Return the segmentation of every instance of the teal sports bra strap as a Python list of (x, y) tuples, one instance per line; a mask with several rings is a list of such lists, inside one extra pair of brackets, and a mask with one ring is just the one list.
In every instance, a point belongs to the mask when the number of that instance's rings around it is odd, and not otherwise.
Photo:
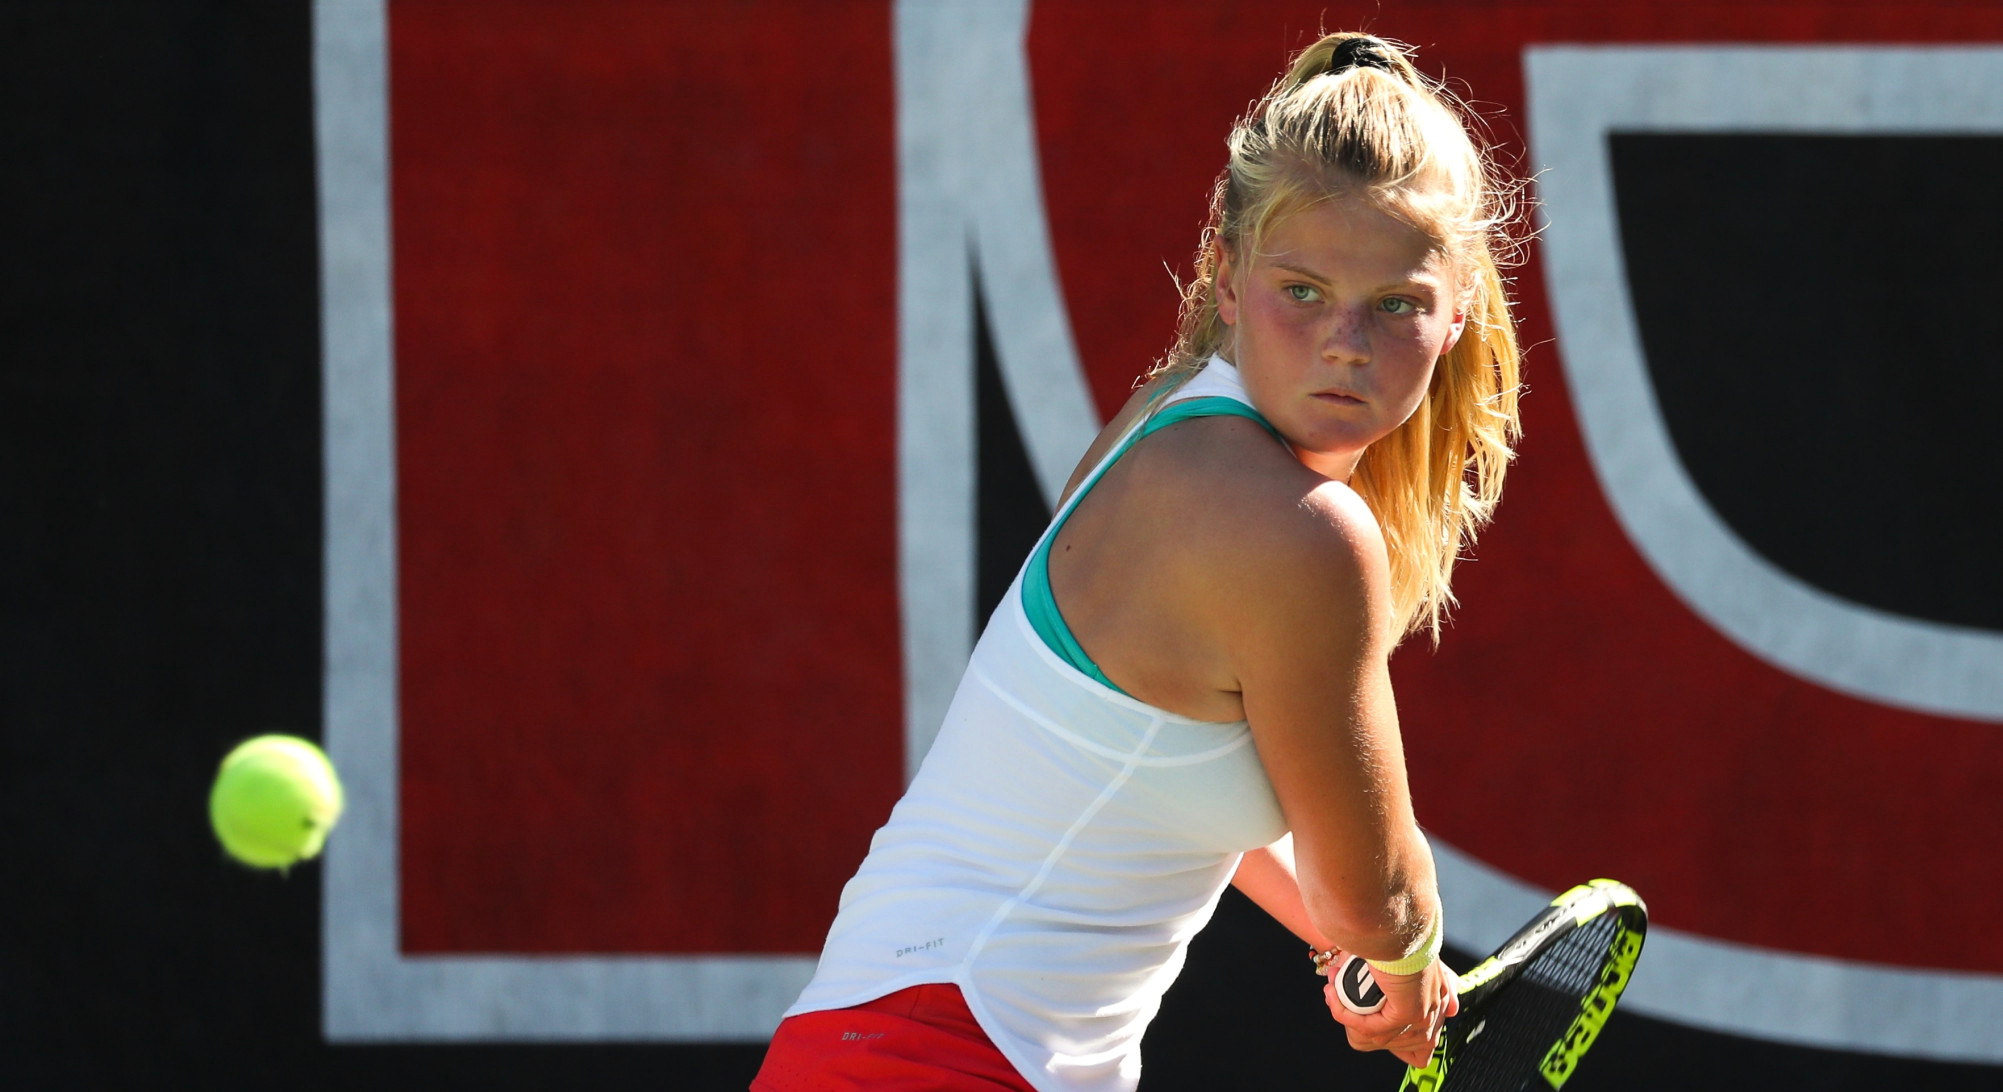
[(1141, 440), (1166, 427), (1190, 419), (1213, 416), (1240, 416), (1256, 422), (1277, 440), (1286, 443), (1275, 428), (1252, 407), (1229, 397), (1209, 396), (1176, 401), (1156, 412), (1126, 439), (1110, 458), (1082, 485), (1037, 546), (1030, 559), (1022, 583), (1023, 608), (1035, 632), (1048, 648), (1077, 670), (1114, 691), (1124, 694), (1086, 654), (1060, 613), (1049, 585), (1048, 562), (1050, 547), (1067, 520), (1105, 472)]

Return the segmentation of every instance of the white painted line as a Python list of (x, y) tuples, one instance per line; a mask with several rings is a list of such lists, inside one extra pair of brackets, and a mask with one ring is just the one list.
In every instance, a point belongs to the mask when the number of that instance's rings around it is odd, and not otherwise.
[(764, 1041), (811, 975), (814, 959), (797, 955), (569, 958), (404, 956), (399, 943), (396, 465), (384, 0), (315, 0), (314, 67), (322, 261), (323, 387), (325, 482), (325, 744), (349, 791), (343, 826), (326, 850), (323, 902), (323, 1029), (329, 1041)]
[(1777, 667), (1840, 693), (1935, 715), (2003, 722), (2003, 634), (1902, 616), (1837, 597), (1786, 573), (1750, 549), (1708, 505), (1676, 455), (1650, 382), (1628, 290), (1607, 139), (1613, 131), (2003, 134), (2003, 48), (1704, 47), (1534, 47), (1525, 53), (1531, 142), (1545, 221), (1540, 239), (1562, 360), (1595, 470), (1621, 524), (1648, 562), (1694, 611), (1740, 646)]

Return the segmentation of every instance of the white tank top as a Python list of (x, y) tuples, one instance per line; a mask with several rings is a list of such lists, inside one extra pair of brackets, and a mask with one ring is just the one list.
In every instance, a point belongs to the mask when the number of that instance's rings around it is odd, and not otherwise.
[[(1136, 1087), (1141, 1037), (1184, 960), (1187, 943), (1208, 921), (1243, 852), (1272, 843), (1287, 829), (1245, 723), (1199, 722), (1155, 708), (1099, 683), (1060, 658), (1035, 633), (1023, 608), (1020, 573), (979, 640), (932, 750), (844, 892), (814, 977), (788, 1015), (853, 1006), (913, 985), (953, 982), (989, 1038), (1040, 1092), (1112, 1092)], [(1216, 359), (1166, 401), (1219, 395), (1250, 405), (1234, 368)], [(1121, 453), (1117, 444), (1095, 475)]]

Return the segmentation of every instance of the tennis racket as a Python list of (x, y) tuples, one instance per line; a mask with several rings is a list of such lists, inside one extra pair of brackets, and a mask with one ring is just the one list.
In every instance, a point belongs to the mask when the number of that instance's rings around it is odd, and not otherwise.
[[(1525, 1089), (1561, 1089), (1601, 1030), (1627, 984), (1640, 953), (1648, 924), (1645, 904), (1631, 888), (1603, 878), (1565, 892), (1485, 960), (1460, 977), (1460, 1013), (1447, 1021), (1426, 1067), (1408, 1069), (1400, 1092), (1518, 1092)], [(1350, 956), (1339, 968), (1334, 980), (1346, 1006), (1361, 1012), (1382, 1004), (1382, 995), (1359, 957)]]

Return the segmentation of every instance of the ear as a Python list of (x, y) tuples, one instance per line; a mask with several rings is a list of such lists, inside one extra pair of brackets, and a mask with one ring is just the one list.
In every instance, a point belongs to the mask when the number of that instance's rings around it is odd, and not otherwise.
[(1457, 307), (1446, 337), (1439, 354), (1442, 358), (1454, 349), (1458, 343), (1465, 329), (1466, 321), (1466, 309)]
[(1235, 327), (1239, 312), (1240, 300), (1237, 290), (1236, 269), (1230, 249), (1226, 244), (1218, 243), (1217, 248), (1217, 262), (1213, 280), (1213, 292), (1219, 318), (1226, 326)]

